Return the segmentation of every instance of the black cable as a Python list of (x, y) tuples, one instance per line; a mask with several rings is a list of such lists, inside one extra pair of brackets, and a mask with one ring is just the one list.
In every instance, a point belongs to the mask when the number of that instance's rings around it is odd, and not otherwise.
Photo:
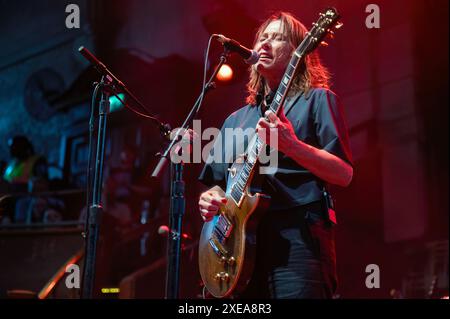
[(91, 163), (92, 159), (92, 138), (94, 130), (95, 122), (94, 124), (95, 118), (95, 107), (99, 89), (102, 84), (98, 82), (95, 86), (91, 102), (91, 110), (89, 124), (89, 134), (88, 157), (88, 161), (86, 181), (87, 182), (86, 195), (86, 215), (85, 230), (84, 234), (86, 237), (88, 229), (87, 229), (89, 214), (89, 207), (91, 198), (91, 175), (92, 167)]
[[(92, 154), (92, 142), (95, 123), (95, 107), (99, 89), (102, 84), (99, 81), (95, 86), (92, 97), (91, 102), (91, 108), (89, 124), (89, 133), (88, 156), (88, 160), (86, 182), (87, 182), (86, 193), (86, 211), (84, 225), (84, 232), (83, 237), (85, 241), (85, 251), (87, 251), (87, 247), (88, 241), (87, 241), (90, 210), (90, 205), (92, 198), (91, 193), (92, 191), (91, 186)], [(84, 278), (85, 269), (83, 266), (82, 277), (80, 278)], [(84, 281), (83, 279), (82, 284), (84, 287)]]
[[(147, 118), (157, 123), (163, 132), (168, 133), (169, 129), (163, 124), (155, 117), (144, 113), (137, 110), (128, 104), (124, 101), (118, 96), (118, 92), (113, 88), (113, 94), (125, 107), (141, 117)], [(203, 75), (202, 88), (199, 102), (197, 107), (196, 114), (198, 113), (202, 104), (206, 89), (205, 84), (206, 86), (206, 80), (207, 68), (209, 52), (211, 46), (211, 42), (213, 38), (218, 36), (214, 34), (209, 37), (207, 48), (205, 53), (204, 66)], [(148, 111), (145, 107), (145, 111), (149, 112)]]
[(147, 114), (145, 114), (135, 109), (128, 104), (120, 98), (117, 92), (115, 90), (112, 95), (116, 97), (125, 107), (129, 109), (133, 112), (145, 118), (148, 118), (152, 120), (157, 121), (159, 122), (157, 118)]

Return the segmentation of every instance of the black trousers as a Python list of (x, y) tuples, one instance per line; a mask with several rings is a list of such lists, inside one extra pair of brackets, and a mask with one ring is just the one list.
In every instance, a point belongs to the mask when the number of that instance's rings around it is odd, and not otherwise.
[(315, 202), (307, 205), (279, 211), (268, 211), (259, 225), (257, 239), (257, 253), (254, 273), (245, 291), (240, 297), (244, 299), (268, 298), (285, 299), (311, 299), (332, 298), (337, 286), (335, 249), (334, 240), (334, 227), (326, 218), (324, 212), (326, 208), (323, 202)]

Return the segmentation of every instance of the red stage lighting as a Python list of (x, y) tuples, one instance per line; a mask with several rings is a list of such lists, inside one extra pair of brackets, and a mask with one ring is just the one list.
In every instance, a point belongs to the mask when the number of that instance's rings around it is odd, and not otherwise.
[(233, 77), (233, 72), (232, 68), (228, 65), (227, 64), (223, 64), (218, 73), (217, 76), (216, 76), (219, 81), (225, 81), (223, 82), (230, 81)]

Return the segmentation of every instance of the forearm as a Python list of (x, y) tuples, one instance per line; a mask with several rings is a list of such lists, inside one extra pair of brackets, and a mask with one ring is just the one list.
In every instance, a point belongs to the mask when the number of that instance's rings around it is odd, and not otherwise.
[(323, 180), (329, 183), (341, 186), (348, 186), (351, 181), (353, 174), (353, 168), (348, 163), (336, 156), (324, 150), (319, 149), (305, 143), (297, 139), (291, 143), (292, 144), (287, 154), (286, 155), (291, 158), (297, 163), (308, 170), (313, 174)]

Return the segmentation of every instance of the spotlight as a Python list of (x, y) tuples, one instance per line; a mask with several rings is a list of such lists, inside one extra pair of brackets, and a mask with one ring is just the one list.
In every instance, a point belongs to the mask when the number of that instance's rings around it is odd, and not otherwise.
[(220, 81), (225, 81), (223, 82), (229, 81), (231, 80), (233, 76), (233, 72), (232, 68), (228, 65), (227, 64), (223, 64), (220, 69), (216, 77)]

